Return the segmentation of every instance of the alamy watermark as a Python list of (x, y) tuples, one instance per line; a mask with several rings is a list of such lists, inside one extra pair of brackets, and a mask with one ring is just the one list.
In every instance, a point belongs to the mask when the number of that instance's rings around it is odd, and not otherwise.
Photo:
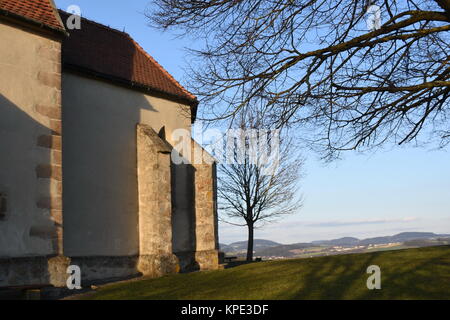
[(71, 15), (67, 18), (66, 25), (67, 29), (72, 30), (80, 30), (81, 28), (81, 9), (79, 6), (75, 5), (71, 5), (67, 8), (67, 12)]
[(75, 265), (70, 265), (67, 269), (66, 273), (70, 275), (67, 280), (66, 283), (68, 289), (71, 290), (78, 290), (82, 289), (81, 284), (81, 270), (79, 266)]
[[(244, 164), (256, 165), (261, 171), (262, 175), (273, 175), (277, 173), (280, 163), (280, 130), (256, 129), (230, 129), (223, 131), (216, 128), (210, 128), (203, 131), (203, 124), (199, 122), (194, 125), (192, 136), (190, 131), (186, 129), (177, 129), (173, 131), (171, 137), (175, 144), (172, 153), (172, 162), (175, 164), (210, 164), (214, 161), (221, 164)], [(209, 155), (205, 154), (202, 149), (203, 144)]]
[(379, 266), (377, 265), (372, 265), (368, 267), (366, 272), (371, 275), (367, 280), (366, 284), (368, 289), (371, 290), (380, 290), (381, 288), (381, 270)]

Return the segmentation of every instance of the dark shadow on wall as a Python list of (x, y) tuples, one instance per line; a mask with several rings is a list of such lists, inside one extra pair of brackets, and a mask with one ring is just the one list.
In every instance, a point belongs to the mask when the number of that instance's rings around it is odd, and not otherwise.
[(107, 82), (81, 77), (71, 74), (63, 74), (63, 81), (63, 170), (64, 178), (63, 182), (64, 218), (65, 235), (64, 239), (65, 255), (72, 257), (106, 257), (138, 255), (139, 251), (138, 217), (139, 207), (138, 198), (136, 124), (141, 123), (141, 111), (157, 112), (142, 95)]
[[(141, 123), (141, 111), (158, 112), (139, 91), (133, 90), (131, 81), (135, 72), (136, 47), (126, 34), (91, 21), (83, 19), (80, 30), (69, 30), (70, 36), (64, 40), (62, 49), (63, 71), (63, 127), (64, 219), (65, 234), (64, 241), (65, 255), (76, 258), (95, 277), (104, 277), (101, 270), (107, 270), (108, 276), (122, 276), (137, 270), (137, 257), (139, 253), (139, 219), (136, 141), (136, 124)], [(69, 18), (68, 14), (60, 11), (61, 18), (65, 22)], [(120, 262), (114, 257), (124, 257)]]
[(51, 213), (50, 206), (50, 179), (45, 177), (51, 173), (48, 169), (51, 159), (51, 149), (44, 142), (49, 140), (42, 138), (51, 135), (51, 130), (38, 122), (2, 94), (0, 94), (0, 191), (2, 195), (5, 209), (0, 220), (0, 287), (50, 284), (49, 265), (48, 261), (60, 251), (57, 233), (57, 229), (61, 227)]
[(173, 161), (171, 166), (172, 204), (172, 243), (173, 251), (179, 260), (181, 272), (190, 272), (200, 270), (200, 266), (195, 257), (196, 251), (196, 233), (195, 196), (195, 168), (190, 164), (174, 164)]

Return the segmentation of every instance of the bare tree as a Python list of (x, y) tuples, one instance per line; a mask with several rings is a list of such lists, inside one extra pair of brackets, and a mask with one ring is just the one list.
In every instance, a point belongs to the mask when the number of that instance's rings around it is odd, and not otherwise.
[[(275, 142), (274, 133), (264, 134), (253, 128), (253, 130), (242, 131), (238, 138), (241, 142), (234, 146), (232, 160), (218, 166), (218, 193), (219, 209), (221, 213), (221, 220), (236, 225), (247, 226), (248, 233), (247, 261), (253, 261), (254, 241), (254, 229), (260, 227), (265, 223), (274, 221), (284, 216), (298, 212), (301, 208), (302, 200), (299, 194), (298, 185), (302, 162), (298, 156), (293, 156), (292, 142), (286, 138)], [(255, 133), (248, 135), (249, 131)], [(252, 151), (257, 149), (257, 153)]]
[[(272, 125), (279, 127), (301, 124), (314, 133), (313, 140), (323, 146), (330, 157), (341, 150), (358, 149), (379, 145), (388, 141), (400, 144), (415, 140), (421, 132), (430, 134), (429, 138), (445, 146), (450, 140), (449, 110), (450, 84), (450, 0), (221, 0), (157, 0), (158, 9), (150, 14), (152, 21), (162, 29), (173, 28), (203, 39), (205, 44), (203, 49), (191, 51), (200, 58), (201, 68), (196, 63), (192, 71), (192, 88), (209, 108), (202, 116), (208, 119), (233, 118), (250, 105), (260, 104), (262, 112)], [(378, 6), (382, 21), (380, 28), (372, 28), (367, 23), (373, 13), (366, 10), (373, 4)], [(224, 108), (217, 108), (219, 102)]]

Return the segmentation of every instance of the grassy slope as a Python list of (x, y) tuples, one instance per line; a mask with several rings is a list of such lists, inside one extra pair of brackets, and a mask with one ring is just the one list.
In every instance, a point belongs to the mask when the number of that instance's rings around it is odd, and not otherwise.
[[(112, 285), (104, 287), (95, 293), (84, 298), (91, 299), (248, 299), (444, 299), (450, 299), (450, 246), (403, 250), (302, 259), (257, 263), (226, 270), (166, 276), (166, 277)], [(367, 277), (366, 268), (371, 265), (379, 265), (382, 273), (382, 290), (368, 290), (366, 286)]]

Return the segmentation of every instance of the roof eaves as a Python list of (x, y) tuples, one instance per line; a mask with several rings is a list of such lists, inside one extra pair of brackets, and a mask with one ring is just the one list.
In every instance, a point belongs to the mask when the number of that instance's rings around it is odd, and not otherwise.
[(5, 17), (7, 17), (27, 23), (31, 24), (40, 28), (57, 33), (64, 36), (69, 36), (69, 33), (63, 28), (57, 28), (31, 18), (26, 17), (9, 11), (8, 10), (0, 9), (0, 14)]
[(127, 34), (129, 38), (142, 53), (156, 65), (158, 69), (166, 75), (172, 82), (175, 86), (176, 86), (185, 94), (191, 99), (197, 101), (197, 97), (189, 92), (166, 70), (149, 54), (129, 35)]
[(58, 10), (54, 1), (55, 0), (49, 0), (55, 17), (56, 19), (59, 23), (62, 28), (66, 33), (68, 36), (68, 32), (66, 31), (64, 22), (63, 22)]

